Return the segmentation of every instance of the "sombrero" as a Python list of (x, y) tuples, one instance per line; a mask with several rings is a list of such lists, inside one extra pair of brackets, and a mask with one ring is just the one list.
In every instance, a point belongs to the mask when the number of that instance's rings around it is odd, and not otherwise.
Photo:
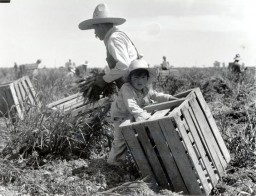
[(95, 24), (108, 23), (112, 23), (115, 25), (120, 25), (122, 24), (127, 20), (123, 18), (111, 17), (109, 11), (109, 10), (106, 4), (99, 4), (95, 9), (93, 14), (93, 18), (84, 21), (79, 24), (79, 29), (84, 30), (86, 30), (93, 29)]

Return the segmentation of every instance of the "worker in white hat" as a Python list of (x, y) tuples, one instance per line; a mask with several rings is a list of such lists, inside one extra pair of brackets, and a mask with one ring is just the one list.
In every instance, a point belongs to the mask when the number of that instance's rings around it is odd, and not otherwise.
[(111, 70), (102, 77), (97, 78), (95, 85), (103, 89), (106, 84), (115, 81), (118, 88), (122, 88), (121, 87), (123, 83), (122, 77), (132, 60), (139, 59), (140, 56), (136, 48), (128, 36), (123, 32), (117, 29), (116, 26), (123, 24), (126, 20), (123, 18), (116, 17), (112, 17), (106, 4), (100, 4), (95, 7), (92, 19), (85, 20), (78, 25), (81, 30), (87, 30), (94, 29), (95, 36), (104, 42), (105, 46), (106, 46), (107, 56), (106, 60), (110, 69)]

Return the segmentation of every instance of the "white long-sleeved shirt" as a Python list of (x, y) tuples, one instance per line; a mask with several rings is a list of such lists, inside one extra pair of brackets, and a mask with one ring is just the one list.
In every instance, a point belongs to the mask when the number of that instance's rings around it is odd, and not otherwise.
[(170, 101), (168, 100), (173, 99), (173, 96), (168, 94), (160, 93), (152, 89), (148, 88), (144, 88), (143, 91), (139, 91), (134, 88), (130, 83), (125, 83), (121, 88), (116, 99), (115, 100), (112, 104), (111, 109), (111, 116), (112, 120), (119, 119), (123, 120), (135, 118), (136, 121), (139, 121), (148, 119), (151, 115), (145, 110), (142, 108), (148, 105), (153, 102), (150, 100), (153, 100), (160, 103), (161, 102)]
[(127, 70), (130, 64), (133, 60), (137, 59), (138, 55), (135, 47), (132, 43), (130, 39), (122, 32), (120, 31), (115, 27), (114, 27), (109, 30), (104, 39), (104, 43), (105, 43), (107, 49), (112, 57), (117, 61), (116, 66), (112, 69), (105, 75), (103, 77), (104, 80), (109, 83), (123, 76), (124, 74)]

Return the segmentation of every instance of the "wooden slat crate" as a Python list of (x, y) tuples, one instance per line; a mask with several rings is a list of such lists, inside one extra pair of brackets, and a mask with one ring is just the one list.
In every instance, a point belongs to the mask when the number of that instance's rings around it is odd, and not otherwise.
[(76, 116), (80, 114), (85, 113), (89, 111), (97, 108), (104, 105), (104, 104), (109, 103), (107, 100), (107, 98), (100, 99), (97, 103), (92, 104), (88, 104), (88, 103), (84, 101), (84, 98), (81, 93), (77, 93), (73, 95), (72, 95), (54, 102), (47, 105), (47, 107), (53, 110), (59, 110), (64, 112), (65, 113), (70, 113), (72, 117), (73, 116)]
[(230, 156), (223, 140), (214, 120), (210, 110), (205, 101), (199, 88), (197, 88), (175, 95), (179, 100), (167, 102), (145, 107), (148, 112), (152, 112), (152, 117), (148, 120), (140, 122), (131, 122), (127, 121), (120, 125), (120, 128), (130, 151), (137, 165), (140, 172), (143, 177), (152, 176), (159, 187), (163, 188), (167, 188), (177, 192), (181, 191), (185, 194), (198, 195), (208, 195), (223, 174), (226, 167), (230, 160)]
[(165, 81), (169, 76), (173, 76), (178, 77), (180, 76), (180, 71), (178, 69), (174, 68), (170, 68), (169, 70), (159, 70), (158, 80), (161, 81)]
[(40, 104), (35, 92), (35, 90), (28, 76), (24, 76), (24, 77), (12, 82), (0, 85), (0, 108), (1, 114), (2, 116), (6, 116), (10, 114), (12, 115), (12, 118), (16, 113), (20, 119), (23, 119), (23, 113), (25, 109), (29, 109), (32, 105), (33, 106)]

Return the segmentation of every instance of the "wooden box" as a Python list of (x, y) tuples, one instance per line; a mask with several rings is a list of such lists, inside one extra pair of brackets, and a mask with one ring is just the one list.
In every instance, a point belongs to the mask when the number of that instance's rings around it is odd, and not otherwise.
[(32, 106), (39, 104), (34, 88), (28, 76), (24, 76), (24, 77), (12, 82), (0, 85), (0, 106), (1, 116), (7, 116), (11, 115), (13, 117), (17, 114), (20, 119), (23, 119), (23, 113), (26, 107), (26, 109), (27, 109)]
[(209, 108), (206, 103), (199, 88), (197, 88), (175, 95), (175, 96), (181, 99), (173, 101), (157, 104), (145, 107), (148, 112), (152, 112), (152, 117), (148, 120), (141, 122), (131, 122), (127, 121), (120, 125), (120, 128), (130, 151), (137, 165), (140, 172), (143, 177), (152, 176), (158, 186), (162, 188), (167, 188), (177, 192), (181, 191), (185, 194), (200, 195), (208, 195), (221, 177), (226, 167), (230, 160), (230, 156), (223, 140), (214, 120)]
[(77, 93), (73, 95), (71, 95), (69, 96), (54, 102), (47, 105), (47, 107), (53, 110), (57, 110), (62, 111), (67, 114), (68, 113), (69, 113), (74, 117), (80, 114), (85, 113), (89, 111), (97, 108), (104, 105), (105, 104), (110, 102), (107, 102), (107, 98), (100, 99), (97, 103), (93, 104), (89, 104), (85, 101), (83, 95), (82, 97), (82, 93)]

